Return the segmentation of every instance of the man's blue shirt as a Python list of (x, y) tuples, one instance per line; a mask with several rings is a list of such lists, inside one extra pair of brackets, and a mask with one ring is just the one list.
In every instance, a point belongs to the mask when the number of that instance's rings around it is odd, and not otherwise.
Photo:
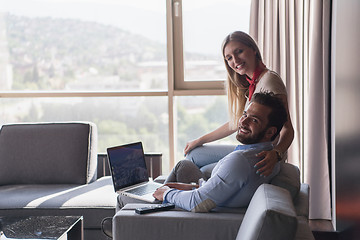
[(257, 169), (253, 166), (262, 159), (255, 155), (263, 151), (268, 151), (273, 149), (273, 146), (271, 142), (243, 145), (238, 145), (235, 150), (226, 156), (218, 162), (212, 172), (211, 176), (206, 183), (197, 189), (189, 191), (184, 191), (172, 189), (166, 193), (164, 201), (173, 203), (177, 206), (190, 211), (201, 212), (205, 212), (217, 206), (226, 207), (247, 207), (258, 186), (264, 183), (268, 183), (279, 171), (280, 167), (278, 162), (269, 177), (263, 177), (256, 173)]

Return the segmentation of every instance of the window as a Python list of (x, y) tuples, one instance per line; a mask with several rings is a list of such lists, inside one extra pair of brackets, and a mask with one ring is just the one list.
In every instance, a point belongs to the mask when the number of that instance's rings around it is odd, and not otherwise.
[[(224, 94), (220, 96), (180, 96), (176, 97), (177, 117), (177, 152), (176, 159), (183, 159), (183, 150), (187, 142), (197, 138), (219, 127), (228, 121), (227, 104), (227, 98)], [(233, 135), (220, 140), (221, 144), (232, 144), (236, 145), (237, 141)]]
[(6, 83), (1, 86), (1, 90), (18, 90), (22, 91), (37, 90), (84, 91), (94, 90), (98, 91), (113, 90), (132, 90), (167, 89), (166, 29), (166, 6), (160, 1), (146, 1), (142, 0), (120, 1), (63, 0), (59, 1), (39, 0), (10, 0), (2, 3), (3, 13), (1, 18), (6, 34), (2, 41), (2, 52), (6, 53), (5, 59), (8, 64), (9, 75)]
[[(228, 33), (237, 29), (247, 31), (250, 1), (196, 0), (168, 0), (164, 1), (140, 0), (4, 0), (0, 6), (0, 86), (1, 124), (16, 122), (81, 120), (95, 122), (98, 128), (98, 152), (105, 152), (107, 147), (140, 140), (144, 142), (145, 152), (163, 152), (163, 169), (165, 173), (180, 159), (185, 142), (196, 136), (190, 136), (190, 129), (198, 123), (202, 126), (203, 131), (209, 131), (225, 120), (208, 116), (210, 110), (216, 109), (222, 117), (227, 116), (227, 108), (223, 82), (226, 74), (220, 50), (222, 40)], [(175, 115), (189, 119), (189, 121), (179, 121)]]
[(226, 76), (223, 59), (221, 51), (221, 44), (226, 35), (236, 30), (248, 32), (250, 13), (250, 0), (227, 0), (223, 1), (217, 0), (199, 0), (195, 1), (187, 0), (174, 0), (174, 8), (173, 12), (174, 18), (175, 38), (174, 50), (176, 65), (180, 67), (175, 70), (176, 74), (175, 77), (176, 89), (222, 89), (224, 80)]

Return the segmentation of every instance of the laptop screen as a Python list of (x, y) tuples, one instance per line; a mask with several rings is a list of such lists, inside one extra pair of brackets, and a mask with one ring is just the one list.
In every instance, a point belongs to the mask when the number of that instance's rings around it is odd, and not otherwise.
[(113, 147), (107, 149), (109, 163), (115, 190), (116, 191), (123, 188), (143, 182), (149, 181), (148, 171), (147, 171), (143, 149), (141, 141), (134, 143)]

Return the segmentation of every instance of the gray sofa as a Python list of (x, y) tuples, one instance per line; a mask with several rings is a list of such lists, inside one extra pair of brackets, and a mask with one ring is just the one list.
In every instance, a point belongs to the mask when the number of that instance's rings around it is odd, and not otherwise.
[(131, 201), (123, 196), (118, 195), (118, 205), (126, 204), (113, 218), (113, 237), (115, 240), (126, 239), (145, 239), (149, 240), (168, 239), (175, 240), (185, 239), (189, 240), (194, 239), (204, 239), (208, 240), (215, 239), (260, 240), (267, 240), (314, 239), (308, 224), (309, 202), (309, 186), (306, 184), (300, 184), (300, 174), (298, 168), (288, 163), (283, 163), (279, 174), (272, 180), (271, 184), (263, 184), (258, 188), (251, 201), (248, 208), (217, 208), (208, 213), (195, 213), (178, 209), (141, 215), (135, 213), (134, 208), (147, 206), (150, 204), (142, 203), (125, 203)]
[(0, 216), (68, 215), (77, 216), (83, 216), (84, 230), (84, 240), (95, 240), (107, 239), (101, 230), (101, 221), (107, 217), (112, 217), (115, 213), (116, 197), (110, 176), (104, 176), (106, 172), (104, 166), (104, 156), (97, 157), (97, 130), (95, 124), (88, 122), (58, 122), (56, 123), (31, 123), (3, 125), (0, 132)]

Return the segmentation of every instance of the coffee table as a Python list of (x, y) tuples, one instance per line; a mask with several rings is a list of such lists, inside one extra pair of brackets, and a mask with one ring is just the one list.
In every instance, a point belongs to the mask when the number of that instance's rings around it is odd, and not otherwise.
[(29, 216), (27, 217), (0, 217), (0, 240), (9, 238), (12, 239), (44, 239), (73, 240), (83, 240), (83, 216)]

